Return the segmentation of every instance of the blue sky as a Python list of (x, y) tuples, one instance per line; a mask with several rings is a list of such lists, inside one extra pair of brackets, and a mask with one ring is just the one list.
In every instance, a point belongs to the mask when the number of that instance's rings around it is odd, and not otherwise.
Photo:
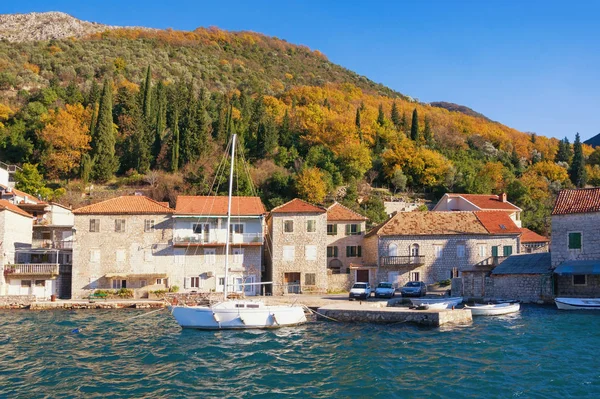
[(517, 129), (560, 138), (567, 136), (572, 140), (577, 131), (584, 140), (600, 132), (600, 1), (512, 1), (508, 0), (434, 1), (289, 1), (280, 3), (265, 0), (225, 1), (91, 0), (29, 0), (0, 4), (0, 13), (61, 10), (81, 19), (116, 25), (131, 25), (188, 30), (201, 26), (216, 26), (229, 30), (253, 30), (322, 51), (332, 61), (424, 102), (449, 101), (468, 106), (492, 119)]

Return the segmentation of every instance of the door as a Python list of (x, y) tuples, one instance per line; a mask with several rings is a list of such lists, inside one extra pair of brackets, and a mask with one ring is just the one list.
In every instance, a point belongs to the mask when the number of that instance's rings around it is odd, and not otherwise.
[(369, 270), (367, 269), (362, 269), (360, 270), (356, 270), (356, 282), (364, 282), (369, 283)]
[(216, 289), (215, 287), (216, 292), (224, 292), (225, 278), (224, 276), (217, 276), (216, 281)]
[(245, 295), (249, 296), (253, 296), (256, 295), (256, 288), (257, 286), (253, 284), (256, 282), (256, 277), (253, 275), (249, 275), (251, 276), (247, 276), (244, 282), (244, 291)]
[(300, 293), (300, 280), (301, 274), (299, 273), (294, 272), (292, 273), (285, 273), (284, 276), (284, 292), (289, 293)]

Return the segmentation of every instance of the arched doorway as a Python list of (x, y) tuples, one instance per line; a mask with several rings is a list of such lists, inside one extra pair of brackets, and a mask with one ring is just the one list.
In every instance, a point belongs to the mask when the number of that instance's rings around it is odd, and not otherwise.
[(397, 244), (393, 243), (390, 243), (388, 247), (388, 256), (398, 256), (398, 248)]
[(332, 274), (340, 274), (343, 266), (342, 262), (338, 259), (334, 259), (330, 260), (328, 265), (328, 269), (332, 271)]

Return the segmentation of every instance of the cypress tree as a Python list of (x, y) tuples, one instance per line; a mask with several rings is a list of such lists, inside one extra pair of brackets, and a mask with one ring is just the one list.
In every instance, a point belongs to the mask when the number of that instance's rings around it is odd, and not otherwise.
[(355, 121), (355, 125), (356, 127), (358, 136), (361, 143), (362, 143), (363, 139), (361, 128), (361, 117), (360, 108), (357, 108), (356, 113)]
[(425, 124), (423, 134), (426, 144), (430, 146), (433, 145), (433, 134), (431, 130), (429, 119), (426, 116), (425, 120)]
[(156, 161), (160, 153), (162, 145), (162, 141), (163, 133), (166, 128), (166, 114), (167, 110), (166, 101), (166, 94), (164, 85), (160, 81), (157, 85), (156, 92), (156, 123), (154, 127), (154, 135), (152, 148), (153, 166), (156, 166)]
[(91, 120), (89, 128), (90, 136), (93, 139), (95, 136), (95, 131), (97, 120), (97, 103), (93, 103), (92, 106), (92, 111)]
[(92, 160), (89, 155), (88, 153), (82, 155), (80, 165), (80, 177), (83, 183), (86, 184), (89, 182), (91, 174), (92, 166)]
[(382, 104), (379, 105), (378, 113), (377, 122), (379, 125), (379, 126), (383, 126), (385, 122), (385, 117)]
[(279, 141), (281, 145), (290, 148), (293, 144), (293, 140), (291, 132), (291, 126), (289, 114), (286, 108), (282, 121), (279, 133)]
[(555, 157), (555, 162), (565, 162), (569, 163), (571, 159), (572, 153), (571, 146), (569, 142), (568, 138), (565, 137), (564, 139), (559, 141), (558, 149), (557, 153)]
[(404, 113), (402, 114), (401, 123), (401, 129), (406, 135), (406, 133), (408, 129), (408, 123), (407, 118), (408, 120), (406, 113)]
[(92, 79), (92, 83), (89, 92), (88, 92), (86, 101), (86, 105), (93, 104), (97, 103), (99, 101), (101, 93), (100, 88), (95, 79)]
[(146, 78), (144, 83), (144, 87), (142, 107), (143, 114), (144, 118), (148, 121), (150, 117), (151, 113), (151, 68), (149, 64), (147, 68)]
[(576, 187), (581, 188), (585, 187), (587, 180), (587, 176), (585, 168), (585, 160), (583, 155), (582, 146), (580, 139), (579, 133), (577, 133), (575, 139), (573, 146), (574, 153), (572, 162), (569, 171), (569, 176), (572, 182)]
[(401, 128), (402, 120), (399, 112), (397, 106), (398, 105), (394, 102), (392, 106), (391, 113), (391, 120), (398, 131)]
[(171, 163), (171, 168), (173, 172), (177, 172), (179, 165), (179, 148), (180, 144), (179, 125), (178, 111), (176, 109), (175, 112), (173, 126), (172, 146)]
[(413, 111), (412, 117), (411, 134), (411, 139), (414, 141), (419, 141), (419, 134), (418, 115), (416, 107)]
[(112, 90), (110, 81), (107, 78), (104, 83), (98, 111), (98, 116), (93, 137), (92, 138), (93, 169), (92, 173), (94, 178), (100, 182), (104, 182), (113, 177), (115, 172), (118, 168), (118, 161), (115, 155), (115, 145), (116, 141), (113, 123), (112, 106)]

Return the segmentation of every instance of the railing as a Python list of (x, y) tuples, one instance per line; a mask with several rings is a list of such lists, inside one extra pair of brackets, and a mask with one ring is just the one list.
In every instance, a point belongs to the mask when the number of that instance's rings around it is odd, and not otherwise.
[(4, 269), (5, 275), (50, 275), (55, 276), (59, 274), (59, 264), (7, 264)]
[(380, 258), (382, 266), (400, 266), (415, 265), (413, 266), (423, 265), (425, 260), (425, 255), (412, 255), (410, 256), (383, 256)]
[(485, 259), (475, 264), (475, 266), (496, 266), (503, 262), (506, 258), (509, 258), (506, 256), (493, 256)]
[(32, 242), (32, 246), (35, 248), (59, 249), (73, 249), (73, 241), (61, 240), (56, 241), (47, 239), (34, 239)]
[[(226, 240), (226, 234), (212, 234), (208, 237), (199, 233), (198, 235), (188, 236), (183, 237), (175, 236), (173, 240), (175, 244), (190, 244), (211, 245), (209, 244), (224, 245)], [(263, 244), (264, 238), (262, 233), (245, 233), (241, 234), (235, 233), (230, 235), (230, 244)]]

